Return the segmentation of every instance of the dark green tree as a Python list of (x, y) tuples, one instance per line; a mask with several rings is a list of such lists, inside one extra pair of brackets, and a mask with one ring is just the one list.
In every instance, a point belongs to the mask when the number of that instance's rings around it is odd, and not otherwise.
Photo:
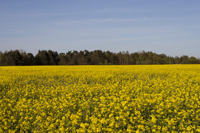
[(180, 60), (181, 64), (189, 64), (189, 57), (186, 55), (182, 55), (184, 56), (181, 56)]
[(3, 66), (5, 62), (4, 55), (0, 50), (0, 66)]
[(175, 64), (180, 64), (181, 62), (180, 58), (177, 56), (175, 56), (174, 60)]
[(197, 59), (193, 56), (192, 55), (189, 59), (190, 64), (198, 64), (199, 63)]
[(56, 51), (48, 50), (47, 54), (48, 53), (49, 64), (52, 65), (57, 65), (58, 63), (58, 57), (57, 59), (58, 53)]
[(46, 50), (42, 50), (41, 52), (39, 49), (38, 54), (37, 52), (35, 59), (37, 60), (35, 60), (37, 65), (50, 65), (50, 61), (48, 53)]
[(111, 58), (111, 62), (109, 62), (113, 65), (118, 65), (119, 63), (119, 61), (116, 53), (112, 53), (111, 57), (109, 58)]
[(66, 53), (60, 53), (57, 57), (58, 65), (67, 65), (68, 61), (68, 59), (66, 55), (64, 54)]

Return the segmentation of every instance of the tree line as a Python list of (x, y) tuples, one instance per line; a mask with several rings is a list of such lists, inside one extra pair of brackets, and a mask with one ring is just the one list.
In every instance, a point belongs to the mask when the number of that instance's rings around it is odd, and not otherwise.
[(82, 51), (69, 51), (66, 53), (59, 53), (55, 51), (49, 50), (39, 50), (37, 54), (35, 56), (31, 53), (26, 53), (25, 51), (21, 50), (9, 50), (11, 51), (0, 52), (0, 66), (10, 66), (31, 65), (132, 65), (153, 64), (200, 64), (200, 60), (198, 57), (198, 59), (192, 56), (188, 58), (187, 54), (180, 57), (176, 56), (176, 57), (167, 56), (164, 54), (157, 54), (150, 51), (146, 52), (144, 51), (140, 52), (130, 53), (128, 51), (124, 52), (124, 51), (116, 53), (108, 51), (97, 50), (91, 51), (86, 50)]

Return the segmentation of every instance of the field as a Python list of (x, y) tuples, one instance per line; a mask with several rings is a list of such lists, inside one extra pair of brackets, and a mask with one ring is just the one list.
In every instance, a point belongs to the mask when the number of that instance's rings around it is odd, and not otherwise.
[(126, 133), (143, 132), (200, 132), (200, 65), (147, 65), (133, 66), (128, 66), (42, 66), (0, 67), (0, 132), (24, 132), (43, 133), (47, 132), (55, 133), (70, 132), (74, 133), (83, 132), (128, 132)]

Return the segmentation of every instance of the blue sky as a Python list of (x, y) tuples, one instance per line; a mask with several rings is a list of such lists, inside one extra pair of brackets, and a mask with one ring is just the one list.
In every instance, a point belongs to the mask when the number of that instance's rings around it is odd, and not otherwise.
[(158, 0), (0, 0), (0, 51), (4, 52), (9, 50), (22, 49), (27, 52), (37, 54), (38, 50), (50, 50), (57, 51), (58, 53), (76, 50), (78, 51), (86, 49), (90, 51), (95, 50), (99, 50), (116, 52), (123, 51), (129, 51), (129, 53), (137, 52), (142, 50), (155, 52), (159, 54), (163, 53), (170, 56), (180, 56), (184, 55), (200, 57), (200, 0), (168, 0), (164, 1)]

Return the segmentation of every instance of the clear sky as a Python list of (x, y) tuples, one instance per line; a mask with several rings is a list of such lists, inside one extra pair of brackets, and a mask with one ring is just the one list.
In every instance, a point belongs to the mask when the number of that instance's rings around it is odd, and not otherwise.
[(58, 53), (76, 50), (78, 51), (87, 49), (88, 51), (99, 50), (115, 52), (124, 51), (129, 51), (129, 53), (137, 52), (142, 50), (155, 52), (155, 53), (159, 54), (163, 53), (170, 56), (180, 56), (184, 55), (200, 57), (200, 0), (118, 0), (0, 0), (0, 51), (4, 52), (9, 50), (22, 49), (27, 52), (31, 52), (35, 55), (39, 50), (50, 50), (57, 51)]

